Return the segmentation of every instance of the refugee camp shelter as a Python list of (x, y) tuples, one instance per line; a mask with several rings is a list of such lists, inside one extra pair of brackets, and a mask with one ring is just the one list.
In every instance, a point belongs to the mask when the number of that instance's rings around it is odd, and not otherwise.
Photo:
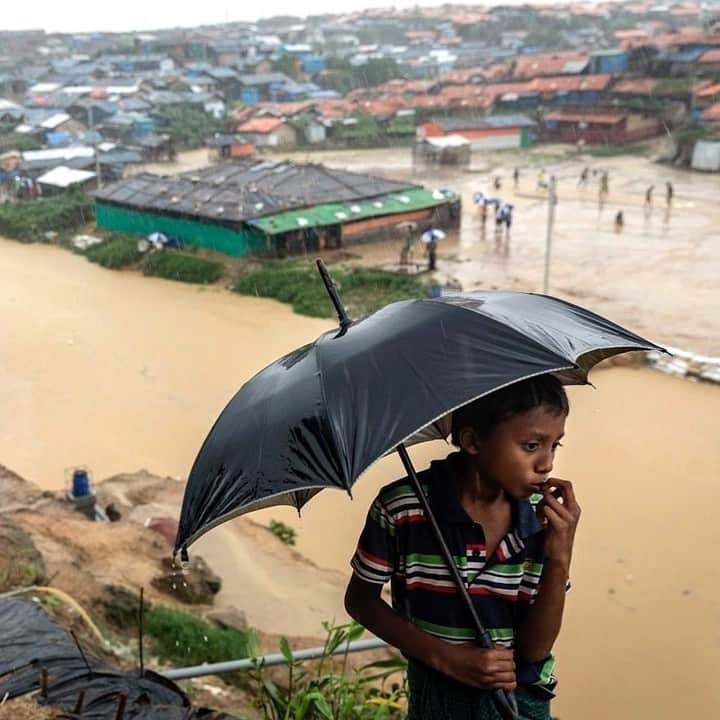
[(497, 116), (435, 118), (421, 125), (418, 134), (419, 139), (457, 135), (469, 140), (473, 149), (504, 149), (529, 147), (531, 139), (530, 130), (535, 126), (534, 122), (525, 116), (521, 115), (495, 115)]
[(460, 198), (451, 191), (425, 188), (407, 183), (310, 164), (244, 159), (228, 162), (174, 176), (161, 176), (145, 173), (132, 176), (96, 192), (96, 218), (99, 226), (115, 231), (142, 234), (160, 232), (209, 249), (236, 256), (257, 253), (279, 253), (338, 246), (376, 236), (402, 222), (431, 223), (436, 226), (447, 227), (459, 223)]
[(42, 187), (44, 194), (51, 194), (65, 191), (72, 187), (77, 187), (88, 189), (96, 183), (96, 174), (90, 171), (71, 168), (64, 166), (58, 166), (41, 175), (37, 179), (37, 183)]

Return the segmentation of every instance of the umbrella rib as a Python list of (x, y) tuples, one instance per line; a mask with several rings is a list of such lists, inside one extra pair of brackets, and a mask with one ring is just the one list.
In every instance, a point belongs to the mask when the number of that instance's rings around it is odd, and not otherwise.
[[(175, 548), (174, 553), (184, 547), (188, 547), (196, 541), (203, 535), (221, 524), (230, 520), (258, 509), (264, 509), (264, 503), (269, 500), (285, 495), (291, 495), (298, 490), (286, 490), (265, 496), (261, 499), (243, 506), (241, 508), (230, 511), (214, 519), (193, 533), (184, 540), (181, 546)], [(317, 485), (307, 485), (300, 488), (301, 490), (320, 489), (330, 489), (345, 490), (347, 489), (339, 486), (332, 486), (324, 484)], [(288, 506), (297, 507), (294, 502), (292, 505), (288, 504)]]

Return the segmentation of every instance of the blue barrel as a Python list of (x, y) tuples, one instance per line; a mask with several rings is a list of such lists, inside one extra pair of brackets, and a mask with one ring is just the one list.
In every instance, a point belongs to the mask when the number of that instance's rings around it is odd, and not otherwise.
[(429, 293), (428, 293), (430, 298), (438, 298), (442, 296), (442, 288), (439, 286), (431, 286), (429, 289)]
[(72, 480), (72, 493), (74, 497), (84, 497), (90, 495), (90, 484), (87, 471), (82, 469), (77, 469), (73, 471)]

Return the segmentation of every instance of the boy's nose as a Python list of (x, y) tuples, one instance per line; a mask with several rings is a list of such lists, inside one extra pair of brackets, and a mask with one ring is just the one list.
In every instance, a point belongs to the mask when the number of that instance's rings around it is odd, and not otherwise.
[(543, 461), (538, 462), (535, 468), (535, 472), (540, 475), (548, 476), (552, 472), (553, 466), (553, 462), (551, 458), (548, 458)]

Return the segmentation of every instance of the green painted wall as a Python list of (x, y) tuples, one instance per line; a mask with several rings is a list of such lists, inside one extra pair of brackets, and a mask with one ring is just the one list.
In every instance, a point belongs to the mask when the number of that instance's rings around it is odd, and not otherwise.
[(118, 232), (147, 235), (153, 232), (159, 232), (180, 238), (186, 243), (198, 245), (207, 249), (233, 256), (241, 256), (258, 252), (264, 252), (267, 248), (267, 242), (263, 233), (246, 227), (237, 230), (192, 220), (133, 210), (109, 204), (96, 202), (96, 222), (98, 226)]
[(523, 127), (521, 130), (521, 147), (526, 148), (530, 146), (530, 129), (527, 127)]

